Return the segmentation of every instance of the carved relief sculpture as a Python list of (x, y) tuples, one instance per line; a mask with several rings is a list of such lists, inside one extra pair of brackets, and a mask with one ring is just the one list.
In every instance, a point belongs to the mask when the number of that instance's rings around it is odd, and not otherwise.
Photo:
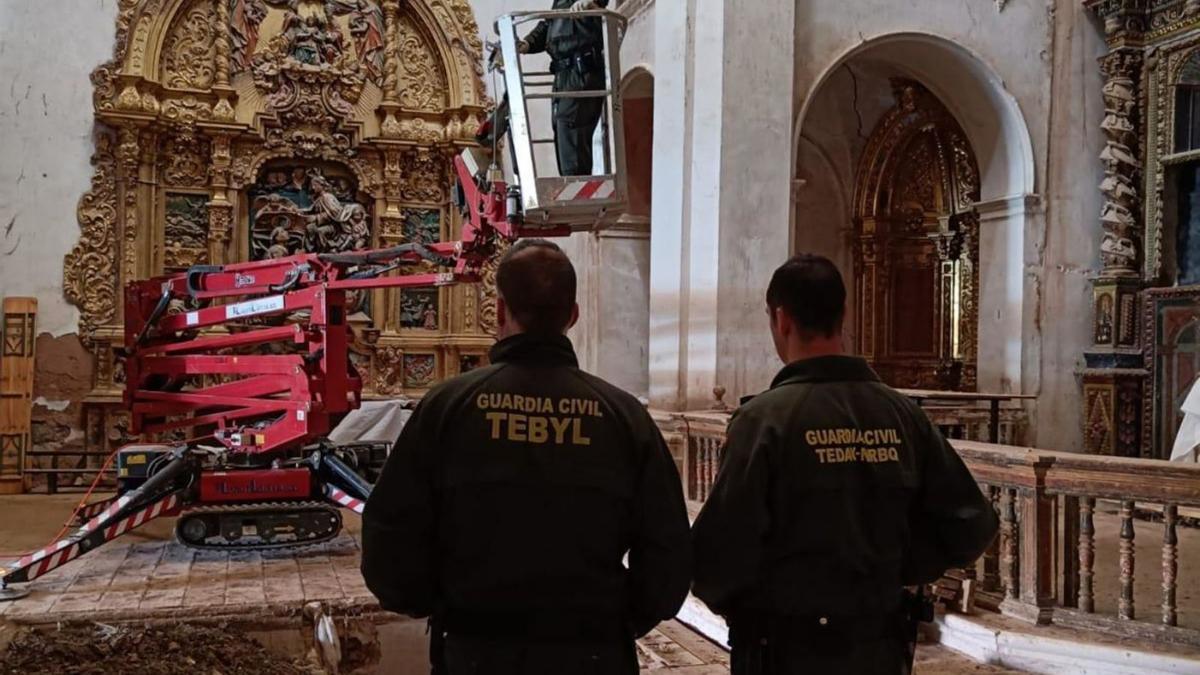
[(1101, 185), (1101, 192), (1106, 196), (1101, 215), (1103, 234), (1101, 253), (1105, 274), (1121, 276), (1137, 276), (1138, 243), (1141, 239), (1137, 215), (1139, 204), (1137, 185), (1142, 166), (1136, 151), (1138, 144), (1135, 122), (1137, 95), (1134, 79), (1141, 67), (1141, 55), (1133, 51), (1120, 51), (1109, 55), (1103, 61), (1101, 66), (1107, 79), (1102, 91), (1105, 104), (1105, 117), (1101, 125), (1107, 142), (1101, 156), (1105, 169), (1105, 177)]
[(1084, 353), (1086, 367), (1083, 371), (1085, 442), (1087, 452), (1125, 456), (1157, 456), (1177, 410), (1178, 383), (1171, 378), (1192, 365), (1173, 361), (1178, 337), (1164, 327), (1163, 319), (1188, 313), (1168, 307), (1174, 303), (1193, 304), (1200, 288), (1173, 288), (1180, 280), (1179, 232), (1189, 230), (1179, 204), (1189, 198), (1181, 180), (1195, 158), (1196, 138), (1179, 143), (1196, 126), (1187, 107), (1193, 99), (1181, 84), (1200, 85), (1200, 74), (1190, 63), (1200, 46), (1200, 4), (1193, 2), (1137, 2), (1133, 0), (1085, 0), (1086, 7), (1103, 21), (1108, 52), (1100, 60), (1105, 111), (1101, 126), (1106, 143), (1100, 157), (1106, 175), (1100, 187), (1104, 199), (1099, 226), (1102, 272), (1092, 279), (1094, 304), (1093, 346)]
[[(119, 0), (114, 57), (92, 73), (97, 133), (92, 186), (79, 203), (80, 241), (64, 260), (64, 293), (80, 310), (80, 333), (96, 355), (95, 400), (103, 400), (119, 391), (121, 369), (110, 348), (123, 339), (120, 290), (125, 281), (191, 266), (276, 257), (303, 252), (339, 252), (411, 241), (437, 241), (456, 232), (458, 214), (444, 205), (451, 158), (469, 144), (489, 102), (484, 98), (480, 31), (465, 0)], [(355, 325), (360, 338), (354, 349), (368, 383), (366, 395), (417, 394), (457, 367), (460, 350), (482, 354), (490, 344), (481, 315), (491, 290), (385, 289), (363, 294)]]

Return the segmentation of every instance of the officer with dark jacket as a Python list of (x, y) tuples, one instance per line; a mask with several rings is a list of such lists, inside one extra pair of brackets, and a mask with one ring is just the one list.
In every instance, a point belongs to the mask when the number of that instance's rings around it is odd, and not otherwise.
[(786, 363), (769, 390), (744, 403), (732, 419), (717, 481), (693, 529), (695, 564), (694, 593), (730, 624), (733, 675), (812, 673), (896, 674), (909, 671), (903, 587), (935, 581), (946, 569), (969, 565), (990, 545), (998, 528), (997, 516), (959, 457), (915, 404), (882, 383), (864, 360), (841, 353), (845, 288), (837, 268), (826, 258), (800, 254), (776, 270), (766, 295), (771, 331), (779, 357)]
[(427, 394), (405, 426), (365, 509), (362, 536), (364, 578), (384, 609), (417, 617), (431, 616), (433, 672), (499, 675), (546, 675), (562, 673), (635, 674), (638, 670), (633, 640), (677, 613), (689, 589), (691, 548), (681, 482), (664, 440), (644, 407), (632, 395), (580, 370), (566, 331), (577, 319), (575, 270), (560, 248), (544, 240), (524, 240), (511, 247), (497, 270), (499, 340), (490, 353), (491, 364), (441, 384)]
[[(604, 61), (604, 21), (597, 17), (581, 18), (559, 18), (543, 20), (518, 44), (518, 52), (531, 54), (546, 53), (550, 56), (550, 70), (554, 77), (553, 92), (601, 91), (606, 88)], [(561, 176), (576, 176), (591, 175), (593, 168), (593, 137), (605, 105), (604, 97), (556, 98), (551, 105), (559, 172)], [(507, 94), (490, 121), (481, 129), (478, 141), (485, 146), (491, 145), (494, 138), (504, 137), (508, 129), (508, 102)], [(552, 10), (585, 11), (606, 8), (610, 0), (554, 0)]]

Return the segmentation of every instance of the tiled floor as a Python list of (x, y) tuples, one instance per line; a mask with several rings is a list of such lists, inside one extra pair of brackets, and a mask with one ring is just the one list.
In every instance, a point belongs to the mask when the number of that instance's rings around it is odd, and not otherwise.
[[(17, 602), (0, 603), (0, 627), (4, 622), (45, 624), (66, 620), (115, 621), (126, 620), (232, 618), (253, 621), (260, 617), (294, 617), (308, 601), (319, 600), (347, 612), (371, 611), (378, 607), (359, 574), (358, 518), (348, 515), (346, 532), (329, 543), (300, 550), (251, 553), (198, 552), (173, 542), (170, 521), (155, 522), (29, 584), (31, 595)], [(638, 643), (638, 653), (644, 672), (669, 672), (680, 675), (727, 675), (729, 654), (682, 624), (668, 621)], [(70, 496), (38, 497), (0, 497), (0, 552), (0, 560), (13, 557), (11, 553), (43, 545), (78, 498)], [(917, 672), (923, 675), (1008, 672), (977, 665), (942, 648), (922, 646)]]
[(0, 616), (19, 622), (50, 622), (83, 617), (96, 621), (191, 615), (205, 616), (238, 615), (247, 610), (268, 614), (289, 613), (309, 601), (320, 600), (342, 607), (373, 608), (375, 604), (359, 573), (358, 543), (352, 536), (345, 534), (328, 543), (297, 551), (231, 553), (190, 550), (172, 541), (114, 541), (93, 553), (28, 584), (32, 595), (16, 602), (0, 604)]

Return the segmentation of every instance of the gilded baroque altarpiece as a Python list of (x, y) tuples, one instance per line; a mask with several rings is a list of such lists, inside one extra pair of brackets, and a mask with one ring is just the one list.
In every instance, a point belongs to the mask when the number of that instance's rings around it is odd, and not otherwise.
[(1179, 423), (1180, 407), (1200, 373), (1200, 207), (1200, 63), (1200, 0), (1086, 0), (1087, 7), (1102, 20), (1108, 51), (1100, 60), (1105, 111), (1101, 127), (1106, 142), (1100, 157), (1105, 173), (1100, 189), (1104, 199), (1099, 216), (1102, 270), (1093, 280), (1093, 345), (1087, 352), (1083, 380), (1085, 447), (1090, 453), (1167, 458)]
[[(80, 241), (64, 260), (65, 295), (81, 309), (80, 334), (97, 361), (91, 402), (113, 402), (119, 394), (124, 374), (112, 348), (123, 343), (122, 294), (126, 282), (203, 264), (220, 264), (302, 252), (341, 251), (457, 237), (461, 216), (449, 204), (453, 156), (469, 144), (489, 105), (483, 88), (480, 33), (467, 0), (120, 0), (114, 58), (93, 71), (96, 135), (92, 186), (79, 202)], [(358, 299), (353, 317), (357, 338), (354, 351), (369, 396), (418, 395), (436, 381), (484, 363), (495, 319), (494, 295), (487, 284), (439, 289), (379, 290)]]

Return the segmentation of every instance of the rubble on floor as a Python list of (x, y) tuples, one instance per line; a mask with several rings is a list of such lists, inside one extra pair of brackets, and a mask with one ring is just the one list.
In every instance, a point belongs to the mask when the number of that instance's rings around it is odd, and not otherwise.
[(290, 660), (273, 654), (257, 641), (225, 626), (201, 626), (182, 624), (163, 626), (115, 626), (99, 623), (66, 625), (59, 629), (28, 630), (16, 636), (0, 658), (0, 675), (119, 675), (134, 672), (144, 675), (171, 675), (184, 672), (208, 675), (317, 675), (325, 671), (308, 663), (305, 658)]

